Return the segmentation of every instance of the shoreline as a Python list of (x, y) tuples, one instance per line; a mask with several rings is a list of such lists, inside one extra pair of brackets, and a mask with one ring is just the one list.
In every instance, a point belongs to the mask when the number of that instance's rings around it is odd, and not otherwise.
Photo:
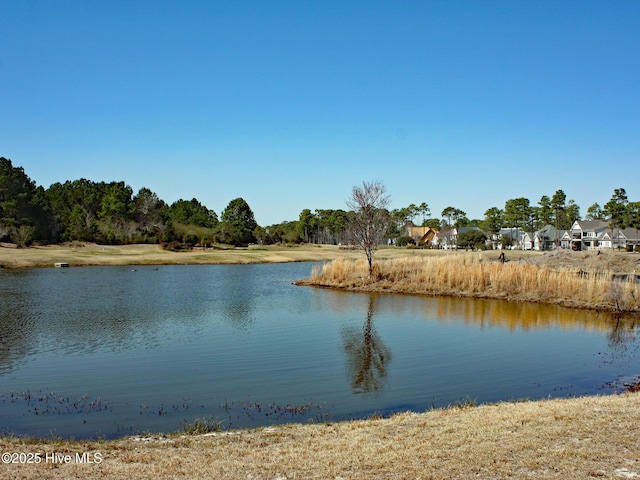
[(518, 303), (536, 304), (543, 305), (552, 305), (564, 308), (579, 310), (584, 310), (628, 317), (640, 318), (640, 310), (636, 309), (632, 310), (616, 310), (613, 306), (593, 305), (586, 303), (582, 303), (559, 300), (555, 301), (549, 300), (539, 300), (528, 298), (512, 298), (503, 295), (467, 294), (463, 292), (454, 291), (433, 293), (429, 292), (408, 292), (400, 289), (396, 290), (386, 287), (379, 287), (374, 285), (354, 286), (337, 286), (317, 284), (308, 279), (294, 281), (294, 285), (315, 288), (336, 290), (346, 292), (368, 293), (377, 294), (400, 295), (418, 296), (427, 297), (443, 297), (467, 299), (490, 300)]
[(364, 260), (339, 259), (314, 268), (310, 277), (296, 281), (297, 285), (357, 292), (469, 298), (555, 305), (567, 308), (583, 309), (622, 315), (640, 315), (640, 277), (634, 257), (610, 256), (594, 254), (590, 258), (578, 255), (556, 254), (565, 257), (559, 259), (544, 255), (503, 263), (472, 253), (459, 253), (455, 255), (427, 258), (418, 260), (410, 258), (385, 259), (375, 262), (373, 274), (369, 275)]
[[(322, 262), (325, 266), (341, 262), (360, 263), (363, 258), (362, 250), (329, 245), (253, 245), (243, 248), (218, 246), (204, 250), (197, 248), (187, 252), (175, 252), (164, 250), (158, 245), (138, 244), (113, 246), (90, 243), (74, 242), (73, 243), (31, 247), (19, 249), (13, 245), (0, 243), (0, 269), (52, 268), (61, 263), (73, 267), (106, 266), (214, 265), (307, 262)], [(601, 298), (597, 302), (581, 300), (574, 295), (566, 295), (562, 298), (535, 292), (514, 292), (504, 288), (494, 288), (489, 284), (482, 288), (460, 288), (456, 285), (436, 288), (425, 288), (426, 281), (415, 282), (402, 276), (391, 278), (380, 270), (376, 279), (368, 280), (361, 274), (352, 272), (337, 281), (333, 279), (326, 280), (314, 272), (309, 278), (296, 280), (296, 285), (369, 293), (471, 298), (556, 305), (563, 307), (629, 315), (640, 315), (640, 306), (636, 303), (617, 303)], [(620, 252), (577, 252), (565, 251), (537, 252), (515, 250), (506, 252), (508, 260), (506, 266), (533, 265), (553, 271), (569, 271), (582, 276), (607, 274), (626, 275), (640, 277), (640, 254)], [(376, 252), (373, 264), (383, 269), (385, 265), (406, 260), (429, 263), (436, 259), (459, 259), (465, 257), (484, 263), (497, 261), (499, 251), (468, 252), (381, 247)]]
[[(15, 455), (16, 462), (4, 461), (0, 468), (0, 478), (26, 479), (44, 477), (52, 479), (75, 478), (216, 478), (235, 479), (258, 478), (342, 478), (359, 479), (382, 478), (591, 478), (640, 478), (640, 458), (636, 455), (640, 437), (637, 426), (640, 421), (640, 392), (609, 395), (476, 405), (465, 404), (419, 413), (399, 413), (388, 418), (305, 424), (288, 424), (264, 428), (191, 434), (179, 433), (126, 437), (121, 439), (98, 441), (0, 437), (1, 453)], [(19, 454), (40, 458), (40, 462), (20, 462)]]
[[(296, 262), (326, 262), (341, 258), (358, 260), (364, 258), (362, 250), (332, 245), (301, 244), (297, 245), (253, 245), (246, 247), (217, 246), (205, 249), (195, 248), (188, 252), (174, 252), (163, 249), (156, 244), (105, 245), (86, 242), (77, 242), (16, 248), (14, 244), (0, 243), (0, 268), (12, 269), (19, 268), (49, 268), (60, 262), (69, 263), (71, 267), (94, 266), (217, 264), (275, 263)], [(589, 272), (604, 269), (617, 273), (640, 273), (640, 253), (605, 252), (601, 255), (597, 251), (579, 252), (560, 250), (546, 252), (511, 250), (506, 252), (507, 261), (528, 262), (553, 268), (574, 268), (577, 272), (582, 270)], [(470, 252), (421, 249), (382, 246), (375, 252), (374, 261), (402, 258), (432, 258), (470, 255)], [(487, 250), (471, 254), (488, 261), (497, 261), (500, 250)]]

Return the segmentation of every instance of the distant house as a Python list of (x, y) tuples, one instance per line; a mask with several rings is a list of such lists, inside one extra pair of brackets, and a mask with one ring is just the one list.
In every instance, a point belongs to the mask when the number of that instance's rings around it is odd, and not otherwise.
[(450, 247), (449, 243), (449, 239), (447, 235), (448, 230), (444, 230), (437, 231), (433, 238), (431, 242), (431, 246), (435, 248), (442, 248), (446, 249)]
[(422, 244), (429, 246), (432, 246), (432, 243), (438, 232), (430, 227), (424, 226), (415, 226), (412, 222), (408, 222), (404, 227), (405, 231), (405, 235), (410, 237), (414, 240), (417, 245)]
[(598, 220), (586, 221), (580, 220), (576, 220), (572, 225), (570, 230), (562, 237), (562, 244), (563, 248), (570, 248), (577, 251), (601, 248), (611, 248), (612, 245), (610, 232), (607, 231), (609, 227), (607, 221)]
[(639, 231), (633, 228), (626, 228), (622, 229), (609, 226), (608, 222), (601, 220), (586, 221), (578, 220), (573, 223), (570, 231), (566, 232), (562, 239), (562, 246), (565, 248), (571, 248), (578, 251), (583, 250), (610, 248), (633, 248), (639, 244)]
[(535, 232), (533, 240), (533, 249), (535, 250), (542, 251), (553, 250), (561, 245), (561, 241), (566, 232), (565, 230), (560, 230), (551, 225), (547, 225)]
[(632, 228), (626, 228), (624, 229), (614, 229), (614, 244), (615, 246), (616, 234), (617, 232), (618, 236), (618, 245), (622, 248), (634, 248), (640, 246), (640, 233), (638, 229)]
[(484, 233), (479, 227), (473, 226), (471, 227), (453, 227), (455, 228), (444, 227), (439, 231), (432, 230), (425, 235), (423, 243), (424, 243), (433, 247), (447, 250), (450, 249), (457, 249), (458, 236), (463, 233), (471, 231), (479, 231)]
[(498, 245), (498, 249), (506, 248), (503, 240), (507, 238), (511, 238), (511, 249), (516, 249), (529, 250), (533, 248), (533, 241), (529, 233), (518, 227), (514, 227), (510, 228), (501, 228), (498, 234), (498, 238), (500, 242)]
[(437, 231), (431, 228), (428, 228), (428, 229), (425, 233), (420, 239), (418, 243), (420, 243), (424, 244), (428, 246), (431, 246), (433, 241), (434, 240), (437, 233)]

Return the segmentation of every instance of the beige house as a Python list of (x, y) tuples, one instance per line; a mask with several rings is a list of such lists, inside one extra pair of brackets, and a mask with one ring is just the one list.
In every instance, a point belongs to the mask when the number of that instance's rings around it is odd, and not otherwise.
[(438, 232), (430, 227), (422, 226), (415, 226), (412, 222), (408, 222), (405, 226), (405, 235), (410, 237), (418, 244), (431, 245)]

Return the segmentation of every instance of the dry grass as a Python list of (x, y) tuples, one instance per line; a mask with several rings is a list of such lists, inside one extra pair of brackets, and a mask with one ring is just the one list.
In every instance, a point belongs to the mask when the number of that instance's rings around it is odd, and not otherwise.
[(617, 273), (640, 273), (640, 266), (638, 263), (640, 256), (638, 253), (630, 253), (605, 249), (599, 251), (580, 251), (576, 252), (569, 250), (560, 249), (532, 256), (526, 258), (527, 261), (534, 264), (556, 270), (567, 269), (577, 271), (582, 271), (592, 273), (604, 272)]
[(477, 407), (437, 410), (421, 414), (405, 413), (390, 418), (329, 424), (293, 425), (192, 436), (179, 435), (130, 438), (103, 442), (44, 441), (0, 438), (0, 449), (5, 452), (52, 454), (100, 453), (103, 460), (101, 464), (37, 465), (0, 465), (0, 479), (128, 478), (133, 480), (155, 478), (189, 479), (201, 478), (240, 479), (471, 479), (542, 478), (546, 479), (589, 478), (640, 478), (639, 436), (637, 427), (640, 422), (640, 393), (620, 395), (487, 405)]
[(590, 272), (576, 267), (551, 268), (537, 265), (530, 261), (513, 261), (502, 264), (484, 254), (476, 253), (460, 253), (441, 256), (414, 257), (378, 260), (375, 264), (373, 277), (369, 278), (366, 262), (362, 260), (338, 259), (314, 269), (310, 278), (299, 283), (303, 285), (309, 285), (368, 291), (418, 294), (462, 296), (560, 304), (565, 306), (615, 311), (635, 312), (640, 311), (640, 285), (631, 278), (625, 281), (612, 281), (613, 270), (602, 269)]
[[(117, 246), (82, 243), (34, 247), (18, 249), (12, 244), (0, 243), (0, 267), (13, 268), (53, 267), (55, 263), (66, 262), (72, 266), (125, 265), (215, 264), (276, 263), (287, 262), (327, 261), (338, 258), (359, 258), (363, 255), (361, 251), (330, 245), (263, 246), (253, 245), (248, 248), (237, 248), (227, 247), (207, 250), (195, 249), (189, 252), (173, 252), (164, 250), (156, 245), (125, 245)], [(381, 248), (377, 253), (377, 258), (393, 258), (411, 256), (439, 255), (440, 252), (421, 250), (410, 251), (403, 248)]]
[(156, 245), (137, 245), (113, 246), (84, 243), (72, 245), (56, 245), (18, 249), (6, 244), (0, 245), (0, 264), (6, 268), (52, 267), (56, 262), (66, 262), (72, 266), (128, 265), (212, 264), (234, 264), (309, 261), (322, 261), (337, 258), (338, 247), (326, 247), (320, 248), (312, 246), (288, 247), (283, 246), (217, 249), (209, 249), (205, 251), (198, 249), (188, 252), (173, 252), (164, 250)]

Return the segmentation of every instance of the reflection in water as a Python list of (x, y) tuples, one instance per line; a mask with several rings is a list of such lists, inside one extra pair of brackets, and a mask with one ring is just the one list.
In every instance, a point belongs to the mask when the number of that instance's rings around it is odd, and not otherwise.
[(21, 312), (29, 308), (29, 296), (21, 287), (24, 275), (20, 275), (21, 271), (11, 275), (5, 274), (3, 278), (11, 278), (11, 282), (2, 282), (2, 288), (0, 288), (0, 375), (11, 371), (15, 362), (21, 358), (26, 357), (35, 346), (36, 329), (32, 326), (38, 319), (23, 316)]
[(624, 345), (633, 343), (636, 339), (638, 322), (637, 318), (624, 318), (616, 315), (608, 324), (611, 329), (608, 335), (608, 345), (613, 348), (624, 348)]
[[(64, 352), (71, 355), (90, 354), (100, 350), (119, 351), (156, 347), (164, 339), (161, 333), (167, 329), (198, 326), (202, 327), (214, 317), (223, 319), (233, 330), (247, 332), (256, 318), (256, 305), (259, 300), (264, 309), (266, 300), (275, 298), (281, 289), (279, 274), (285, 267), (257, 265), (218, 265), (204, 266), (120, 267), (92, 267), (67, 269), (0, 270), (0, 374), (11, 371), (25, 358), (49, 352)], [(183, 332), (180, 340), (186, 340)]]
[(84, 355), (106, 350), (111, 352), (155, 347), (163, 340), (158, 334), (168, 328), (202, 325), (211, 312), (220, 312), (233, 328), (246, 329), (252, 319), (257, 286), (260, 282), (251, 269), (217, 267), (205, 268), (178, 266), (169, 266), (160, 268), (139, 267), (134, 270), (127, 267), (93, 267), (68, 269), (45, 269), (0, 271), (0, 374), (10, 372), (26, 358), (49, 352), (63, 352), (67, 355)]
[(363, 329), (351, 328), (342, 329), (342, 334), (347, 360), (349, 374), (351, 378), (351, 387), (354, 394), (377, 392), (382, 389), (384, 380), (387, 374), (387, 364), (391, 359), (391, 354), (373, 327), (373, 319), (376, 297), (370, 294), (366, 321)]
[(234, 328), (246, 330), (250, 325), (254, 319), (255, 300), (259, 289), (260, 276), (255, 265), (240, 265), (238, 266), (225, 266), (220, 268), (224, 270), (224, 281), (220, 283), (220, 292), (216, 292), (219, 296), (219, 301), (222, 302), (221, 307), (221, 311), (224, 316)]
[[(377, 299), (378, 304), (376, 308), (379, 312), (390, 312), (397, 316), (411, 314), (427, 320), (435, 320), (442, 323), (457, 323), (461, 321), (471, 326), (477, 325), (481, 328), (499, 328), (514, 331), (518, 330), (529, 331), (557, 328), (564, 330), (585, 330), (606, 333), (619, 329), (634, 331), (640, 324), (640, 318), (636, 315), (625, 315), (620, 317), (610, 313), (568, 308), (554, 305), (470, 298), (417, 296), (394, 294), (380, 294)], [(368, 295), (365, 293), (331, 291), (331, 299), (322, 297), (322, 306), (338, 313), (346, 312), (350, 306), (349, 297), (356, 295)]]
[(466, 322), (472, 324), (479, 324), (483, 327), (499, 327), (511, 330), (532, 330), (552, 328), (575, 329), (591, 329), (603, 332), (607, 331), (612, 327), (606, 322), (613, 319), (611, 314), (575, 309), (571, 309), (553, 305), (477, 299), (442, 297), (429, 304), (435, 311), (425, 313), (430, 316), (447, 321), (456, 321), (461, 318)]

